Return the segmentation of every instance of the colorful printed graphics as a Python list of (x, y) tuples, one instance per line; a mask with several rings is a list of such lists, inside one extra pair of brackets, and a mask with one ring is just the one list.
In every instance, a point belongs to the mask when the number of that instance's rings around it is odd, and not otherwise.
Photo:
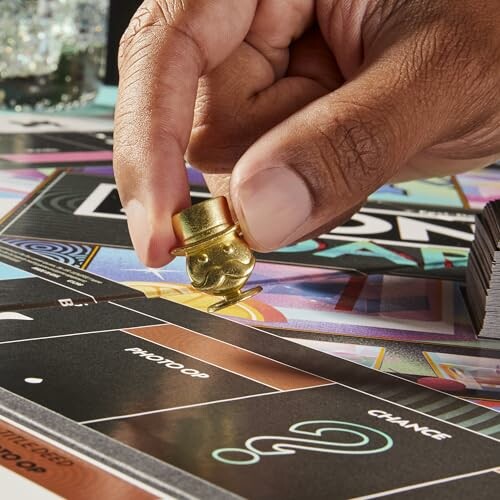
[(384, 355), (384, 349), (376, 346), (367, 346), (314, 340), (299, 338), (288, 338), (293, 342), (348, 360), (371, 368), (380, 369)]
[[(472, 340), (474, 336), (472, 332), (458, 286), (451, 282), (391, 276), (347, 274), (337, 271), (258, 262), (248, 286), (263, 285), (264, 291), (238, 308), (224, 311), (225, 315), (231, 315), (259, 326), (382, 338), (412, 340)], [(86, 269), (94, 273), (137, 288), (150, 296), (160, 296), (204, 310), (215, 298), (194, 291), (190, 286), (183, 259), (178, 258), (162, 269), (149, 269), (144, 267), (132, 250), (100, 247)]]
[(331, 268), (356, 269), (369, 273), (373, 272), (410, 275), (424, 275), (455, 279), (463, 279), (468, 257), (469, 248), (473, 239), (473, 215), (462, 213), (455, 213), (401, 210), (383, 208), (365, 207), (346, 224), (331, 231), (313, 240), (308, 240), (274, 252), (258, 255), (260, 260)]
[(452, 177), (444, 177), (410, 181), (385, 185), (369, 197), (369, 201), (376, 201), (407, 205), (413, 205), (437, 207), (464, 208), (460, 193), (457, 191), (457, 187)]
[(52, 171), (52, 169), (27, 169), (5, 170), (0, 170), (0, 221), (23, 200), (43, 182)]
[(488, 169), (484, 169), (457, 175), (457, 181), (464, 193), (470, 208), (478, 210), (482, 209), (488, 201), (494, 200), (500, 198), (500, 167), (497, 166), (496, 168), (492, 167)]
[[(122, 479), (133, 478), (140, 491), (147, 477), (150, 496), (210, 498), (235, 495), (251, 498), (376, 497), (414, 490), (427, 497), (476, 495), (477, 490), (490, 499), (498, 492), (498, 438), (500, 434), (500, 401), (500, 342), (475, 339), (458, 282), (433, 279), (461, 280), (475, 228), (471, 211), (459, 210), (494, 195), (487, 189), (497, 181), (470, 181), (477, 191), (469, 191), (453, 177), (387, 185), (370, 197), (370, 203), (346, 224), (317, 238), (260, 257), (248, 286), (263, 285), (263, 293), (212, 316), (205, 311), (217, 299), (191, 289), (183, 257), (160, 269), (144, 268), (133, 251), (110, 165), (112, 138), (110, 133), (52, 133), (58, 125), (46, 117), (48, 123), (26, 121), (18, 126), (46, 132), (0, 138), (0, 165), (14, 165), (19, 169), (0, 172), (0, 420), (7, 415), (40, 432), (50, 428), (54, 442), (71, 443), (82, 456), (91, 455), (95, 464), (106, 461), (107, 472), (119, 465)], [(194, 203), (209, 196), (199, 171), (187, 168)], [(113, 482), (105, 492), (87, 492), (91, 497), (119, 492), (143, 499), (140, 493)], [(47, 166), (72, 167), (40, 170), (22, 168), (33, 160)], [(19, 445), (0, 431), (6, 448)], [(64, 496), (77, 487), (50, 490)], [(466, 175), (489, 175), (491, 170)], [(89, 478), (88, 470), (74, 468)]]
[[(365, 276), (326, 270), (258, 262), (249, 285), (262, 284), (264, 291), (252, 299), (224, 311), (224, 315), (246, 321), (257, 326), (275, 328), (411, 341), (440, 340), (472, 340), (474, 337), (458, 286), (450, 282), (378, 275)], [(59, 262), (84, 268), (98, 275), (133, 287), (151, 297), (163, 297), (204, 311), (215, 299), (208, 295), (194, 291), (190, 286), (183, 257), (176, 259), (164, 268), (152, 269), (142, 265), (133, 250), (33, 240), (26, 240), (4, 237), (2, 240), (25, 250), (34, 251)]]
[(25, 278), (31, 278), (35, 276), (30, 273), (16, 267), (10, 265), (0, 261), (0, 281), (5, 280), (17, 280)]
[(481, 400), (475, 399), (469, 399), (467, 400), (471, 402), (482, 406), (498, 412), (500, 413), (500, 400), (487, 400), (479, 399)]
[(448, 379), (455, 380), (463, 384), (469, 389), (484, 391), (500, 392), (500, 360), (491, 358), (456, 355), (441, 353), (426, 352), (424, 354), (437, 375), (443, 378)]
[[(473, 215), (465, 213), (434, 212), (413, 210), (397, 210), (380, 207), (365, 207), (348, 222), (315, 240), (310, 240), (267, 254), (257, 254), (258, 259), (263, 261), (348, 270), (355, 269), (365, 273), (376, 274), (382, 273), (463, 279), (470, 244), (473, 238)], [(121, 206), (116, 186), (107, 175), (94, 176), (79, 171), (59, 173), (31, 205), (14, 214), (10, 223), (2, 228), (3, 235), (19, 238), (36, 238), (132, 248), (126, 225), (126, 218)], [(193, 203), (210, 196), (204, 191), (191, 191)]]
[(47, 258), (22, 248), (0, 241), (0, 277), (2, 284), (0, 288), (0, 308), (9, 311), (13, 308), (24, 309), (30, 307), (44, 307), (56, 305), (71, 306), (80, 303), (96, 302), (113, 297), (132, 297), (143, 296), (140, 292), (116, 283), (113, 283), (70, 266), (62, 259)]
[(88, 245), (77, 244), (61, 242), (50, 242), (39, 240), (30, 240), (2, 237), (0, 240), (15, 246), (19, 248), (39, 254), (61, 263), (84, 268), (87, 260), (97, 249)]
[[(22, 127), (27, 128), (32, 127), (35, 133), (37, 127), (50, 129), (42, 133), (0, 134), (0, 167), (9, 168), (40, 165), (57, 167), (82, 164), (109, 165), (112, 160), (112, 133), (104, 128), (97, 132), (53, 132), (58, 126), (58, 120), (36, 117), (23, 123)], [(67, 123), (73, 123), (76, 119), (68, 118)]]

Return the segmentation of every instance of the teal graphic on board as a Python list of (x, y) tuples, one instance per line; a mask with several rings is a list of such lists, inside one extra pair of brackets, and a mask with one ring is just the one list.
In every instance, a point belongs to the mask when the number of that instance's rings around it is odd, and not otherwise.
[[(231, 465), (252, 465), (258, 463), (262, 457), (292, 455), (301, 450), (326, 454), (365, 455), (381, 453), (393, 447), (393, 440), (388, 434), (370, 427), (345, 421), (327, 420), (312, 420), (293, 424), (289, 429), (290, 433), (309, 437), (279, 436), (267, 435), (255, 436), (246, 440), (244, 448), (222, 448), (212, 451), (212, 457), (217, 461)], [(338, 435), (338, 440), (322, 440), (326, 433), (333, 433)], [(375, 444), (375, 435), (379, 438)]]

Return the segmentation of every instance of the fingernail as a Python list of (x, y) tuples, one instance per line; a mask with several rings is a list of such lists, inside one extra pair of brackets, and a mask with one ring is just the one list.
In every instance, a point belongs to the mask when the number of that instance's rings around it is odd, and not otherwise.
[(302, 225), (309, 217), (312, 211), (312, 201), (308, 186), (301, 177), (290, 168), (283, 166), (264, 169), (258, 172), (243, 182), (236, 192), (236, 201), (239, 207), (240, 222), (244, 233), (250, 243), (258, 249), (265, 250), (273, 250), (290, 242), (296, 237), (300, 237), (299, 230)]
[(129, 201), (124, 209), (127, 216), (129, 231), (134, 247), (138, 256), (143, 263), (148, 261), (148, 257), (152, 233), (151, 227), (145, 207), (137, 200), (134, 199)]

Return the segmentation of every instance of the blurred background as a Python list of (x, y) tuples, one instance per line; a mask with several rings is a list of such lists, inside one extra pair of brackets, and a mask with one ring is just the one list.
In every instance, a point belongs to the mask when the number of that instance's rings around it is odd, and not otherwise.
[(4, 0), (0, 4), (0, 107), (7, 110), (22, 111), (65, 110), (78, 107), (94, 101), (101, 89), (102, 83), (115, 86), (118, 80), (117, 57), (119, 41), (133, 14), (142, 2), (138, 0)]
[(109, 85), (116, 85), (118, 81), (117, 60), (118, 47), (121, 36), (125, 30), (132, 16), (141, 4), (142, 0), (111, 0), (109, 3), (108, 32), (107, 43), (108, 48), (106, 61), (105, 82)]

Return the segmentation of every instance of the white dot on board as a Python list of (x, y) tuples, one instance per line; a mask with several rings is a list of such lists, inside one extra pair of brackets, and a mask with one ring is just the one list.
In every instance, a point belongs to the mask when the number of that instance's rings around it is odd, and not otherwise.
[(23, 380), (26, 382), (32, 384), (38, 384), (42, 382), (43, 382), (43, 380), (42, 378), (32, 377), (28, 377)]

